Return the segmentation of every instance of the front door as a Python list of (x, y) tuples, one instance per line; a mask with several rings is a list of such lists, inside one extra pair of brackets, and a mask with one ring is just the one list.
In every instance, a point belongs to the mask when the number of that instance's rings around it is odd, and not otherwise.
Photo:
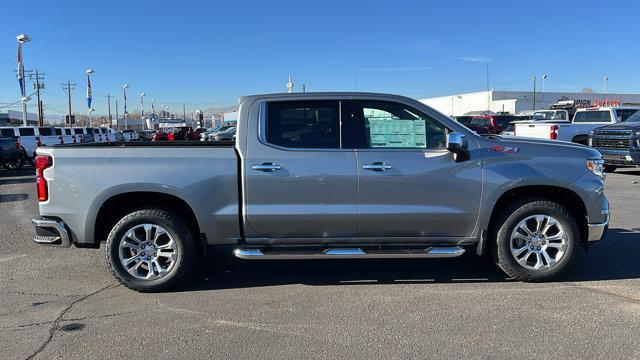
[(342, 238), (351, 238), (355, 235), (357, 223), (356, 197), (357, 193), (357, 177), (355, 151), (342, 141), (343, 133), (341, 127), (341, 100), (306, 101), (288, 100), (284, 101), (267, 101), (259, 104), (257, 129), (251, 128), (248, 132), (259, 136), (248, 136), (244, 171), (245, 175), (244, 193), (245, 214), (247, 223), (246, 236), (248, 242), (258, 242), (267, 238), (269, 243), (307, 243), (332, 242)]
[(453, 154), (445, 149), (446, 128), (436, 118), (403, 103), (386, 101), (353, 100), (353, 105), (357, 142), (359, 185), (358, 206), (359, 210), (358, 237), (380, 238), (390, 241), (418, 241), (443, 239), (450, 240), (461, 239), (472, 234), (477, 220), (481, 195), (481, 163), (479, 151), (473, 151), (475, 144), (469, 143), (472, 159), (462, 162), (455, 162)]

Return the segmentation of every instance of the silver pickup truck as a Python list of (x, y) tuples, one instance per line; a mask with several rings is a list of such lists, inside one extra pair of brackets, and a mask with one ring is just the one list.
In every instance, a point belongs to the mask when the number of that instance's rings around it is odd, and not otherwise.
[(574, 144), (552, 141), (481, 136), (418, 101), (399, 96), (367, 93), (298, 93), (240, 97), (236, 142), (140, 142), (63, 145), (37, 149), (36, 170), (40, 217), (32, 219), (36, 229), (35, 243), (62, 247), (97, 248), (103, 245), (112, 274), (125, 286), (140, 291), (160, 291), (184, 281), (198, 259), (209, 258), (212, 249), (227, 249), (240, 259), (278, 259), (436, 258), (461, 256), (465, 251), (492, 255), (498, 266), (512, 278), (527, 281), (542, 281), (556, 277), (569, 266), (578, 247), (603, 238), (609, 219), (608, 201), (604, 194), (603, 160), (597, 150)]

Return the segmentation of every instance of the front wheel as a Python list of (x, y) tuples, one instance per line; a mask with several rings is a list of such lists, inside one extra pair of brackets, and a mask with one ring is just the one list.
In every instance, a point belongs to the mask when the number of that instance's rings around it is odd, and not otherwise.
[(108, 236), (106, 243), (106, 258), (111, 271), (115, 278), (126, 287), (142, 292), (151, 292), (162, 291), (175, 286), (182, 282), (189, 274), (194, 264), (194, 237), (183, 218), (168, 211), (157, 209), (143, 209), (131, 213), (122, 218), (113, 228)]
[(506, 209), (497, 225), (496, 239), (494, 254), (497, 265), (506, 273), (514, 279), (525, 281), (544, 281), (551, 280), (557, 277), (568, 268), (573, 259), (576, 246), (580, 239), (578, 226), (575, 220), (566, 208), (556, 202), (544, 200), (531, 200), (515, 204)]

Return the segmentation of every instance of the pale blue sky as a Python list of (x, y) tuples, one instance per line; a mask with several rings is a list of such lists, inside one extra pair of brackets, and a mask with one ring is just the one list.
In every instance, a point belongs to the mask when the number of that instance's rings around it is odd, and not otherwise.
[(355, 90), (397, 93), (416, 98), (482, 90), (486, 87), (485, 63), (489, 63), (491, 83), (495, 89), (530, 89), (530, 75), (550, 74), (545, 86), (547, 91), (578, 91), (587, 86), (601, 91), (603, 75), (609, 75), (608, 92), (640, 92), (640, 73), (637, 69), (639, 31), (636, 26), (640, 4), (634, 1), (534, 1), (385, 1), (113, 1), (14, 1), (3, 4), (3, 18), (0, 33), (0, 106), (19, 100), (19, 87), (15, 78), (16, 34), (23, 32), (31, 35), (32, 41), (25, 46), (24, 59), (27, 68), (37, 68), (46, 73), (45, 106), (53, 113), (66, 112), (66, 100), (61, 83), (68, 79), (77, 84), (73, 102), (74, 110), (86, 112), (84, 71), (90, 66), (96, 71), (92, 79), (94, 102), (97, 113), (106, 113), (106, 94), (115, 95), (122, 102), (122, 83), (129, 83), (129, 111), (138, 109), (140, 91), (147, 93), (146, 102), (154, 98), (178, 111), (184, 101), (188, 110), (234, 103), (240, 94), (284, 91), (288, 75), (292, 74), (297, 89), (304, 82), (310, 91)]

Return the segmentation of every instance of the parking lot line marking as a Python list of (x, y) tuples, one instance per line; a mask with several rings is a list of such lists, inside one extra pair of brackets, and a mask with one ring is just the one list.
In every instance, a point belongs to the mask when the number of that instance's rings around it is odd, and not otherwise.
[(0, 262), (3, 262), (12, 260), (27, 256), (27, 254), (21, 254), (23, 255), (18, 255), (2, 257), (0, 258)]

